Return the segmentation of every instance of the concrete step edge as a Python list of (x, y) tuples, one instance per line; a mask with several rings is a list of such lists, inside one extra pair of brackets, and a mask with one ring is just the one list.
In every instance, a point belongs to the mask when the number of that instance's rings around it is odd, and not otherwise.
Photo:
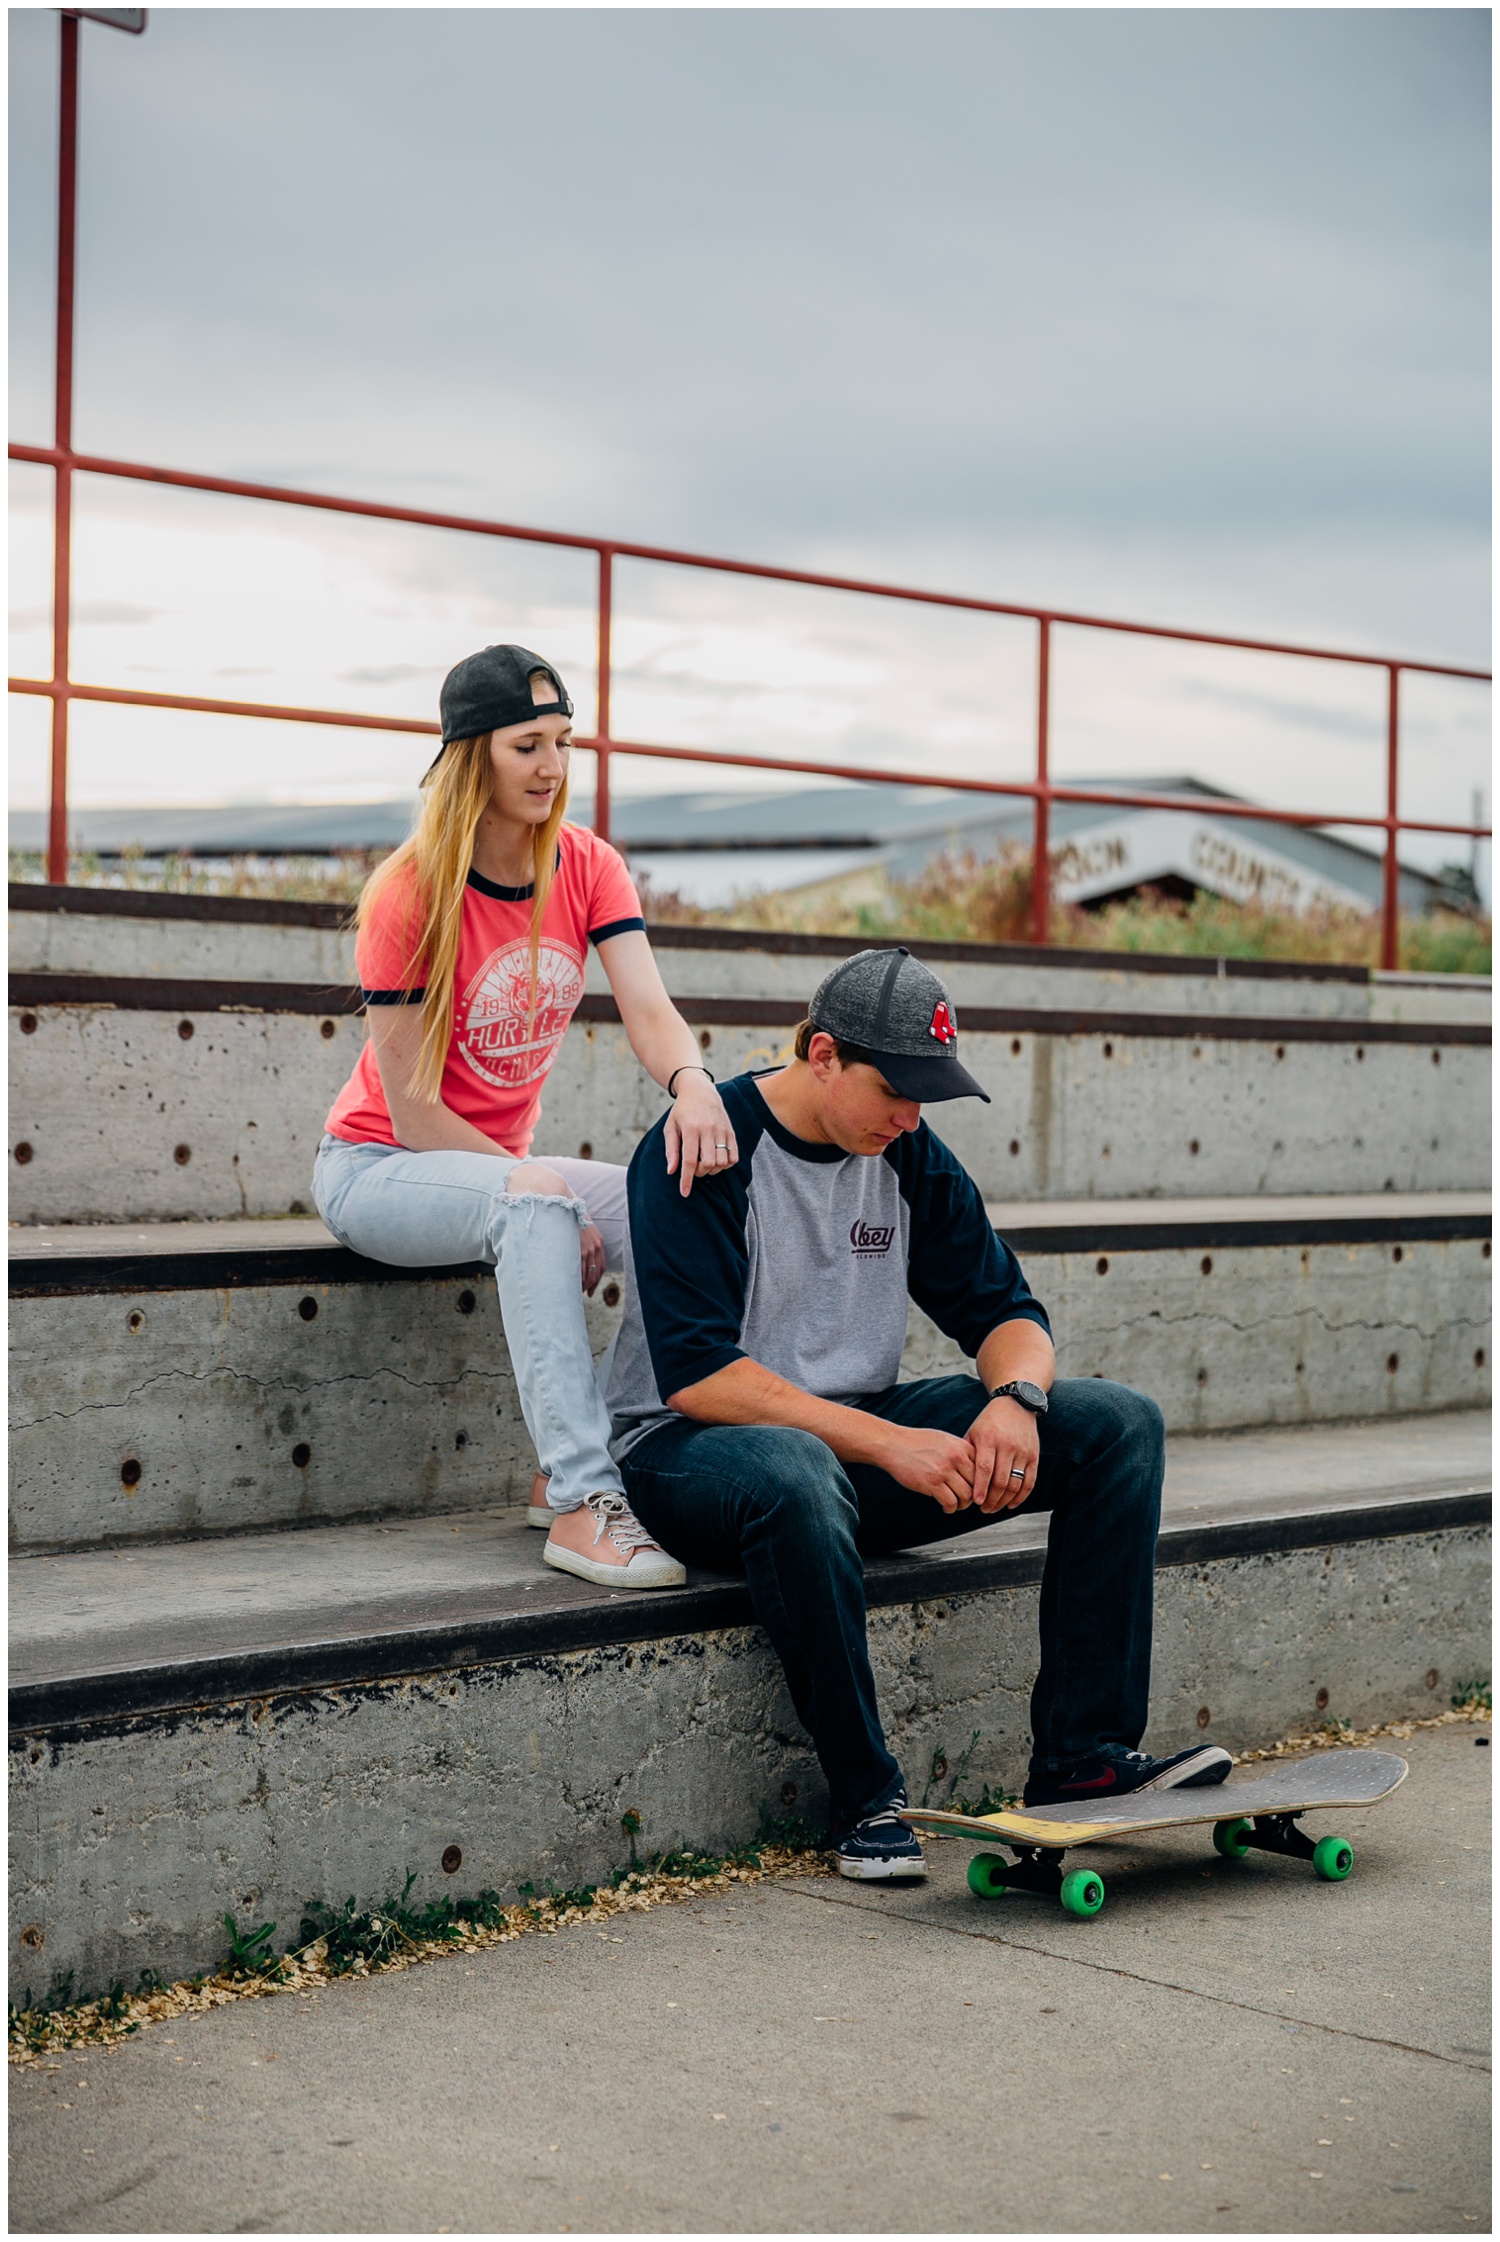
[[(11, 1299), (275, 1286), (417, 1282), (464, 1277), (489, 1279), (489, 1265), (477, 1261), (415, 1269), (372, 1261), (331, 1240), (301, 1236), (287, 1244), (226, 1245), (212, 1238), (212, 1225), (159, 1225), (159, 1235), (144, 1247), (138, 1237), (101, 1250), (100, 1225), (90, 1225), (89, 1250), (57, 1252), (11, 1233), (7, 1290)], [(1027, 1219), (1008, 1217), (996, 1226), (1017, 1254), (1128, 1252), (1486, 1240), (1492, 1236), (1492, 1212), (1474, 1207), (1406, 1212), (1395, 1194), (1383, 1206), (1353, 1213), (1261, 1214), (1246, 1212), (1177, 1218), (1152, 1202), (1101, 1203), (1096, 1221), (1048, 1221), (1044, 1203)]]
[[(1493, 1029), (1484, 1022), (1285, 1017), (1233, 1014), (1150, 1013), (1123, 1008), (1117, 1010), (963, 1006), (962, 1026), (971, 1033), (1286, 1043), (1489, 1047)], [(357, 987), (275, 981), (212, 980), (23, 970), (10, 976), (10, 1005), (31, 1011), (60, 1007), (101, 1007), (142, 1012), (270, 1012), (328, 1017), (359, 1012), (363, 999)], [(785, 999), (681, 995), (675, 1001), (683, 1017), (694, 1026), (796, 1026), (805, 1014), (804, 1003)], [(582, 997), (575, 1016), (583, 1024), (618, 1024), (620, 1015), (612, 997), (594, 994)]]
[[(672, 1638), (754, 1624), (748, 1591), (740, 1581), (701, 1579), (685, 1590), (662, 1595), (601, 1593), (566, 1608), (373, 1631), (360, 1636), (19, 1682), (10, 1688), (10, 1725), (13, 1738), (86, 1729), (114, 1731), (195, 1709), (376, 1684), (439, 1670), (525, 1660), (631, 1642)], [(1158, 1569), (1376, 1539), (1423, 1536), (1491, 1522), (1491, 1493), (1470, 1488), (1291, 1510), (1268, 1516), (1166, 1527), (1157, 1546)], [(872, 1562), (866, 1570), (867, 1601), (873, 1608), (1037, 1583), (1041, 1577), (1046, 1548), (1037, 1543), (964, 1557), (924, 1552)]]

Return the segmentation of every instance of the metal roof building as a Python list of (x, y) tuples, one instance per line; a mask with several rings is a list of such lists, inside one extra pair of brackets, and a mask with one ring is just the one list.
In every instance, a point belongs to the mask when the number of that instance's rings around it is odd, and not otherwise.
[[(653, 883), (711, 907), (748, 891), (875, 893), (889, 881), (912, 879), (943, 852), (990, 857), (1008, 843), (1026, 847), (1032, 834), (1029, 802), (933, 788), (838, 786), (706, 791), (616, 799), (612, 836)], [(1111, 786), (1190, 797), (1202, 808), (1183, 812), (1056, 803), (1052, 815), (1054, 890), (1063, 902), (1100, 903), (1149, 885), (1184, 896), (1198, 889), (1280, 910), (1301, 911), (1322, 903), (1370, 911), (1380, 906), (1381, 861), (1378, 849), (1327, 831), (1214, 815), (1216, 803), (1241, 799), (1185, 776), (1111, 780)], [(75, 809), (69, 818), (75, 848), (108, 857), (137, 851), (149, 860), (173, 853), (197, 858), (319, 856), (391, 848), (411, 829), (414, 797), (367, 803)], [(1436, 877), (1403, 867), (1400, 884), (1402, 909), (1418, 913), (1454, 892)], [(35, 850), (44, 846), (44, 812), (11, 812), (11, 847)], [(592, 800), (580, 790), (572, 807), (578, 822), (588, 823)]]

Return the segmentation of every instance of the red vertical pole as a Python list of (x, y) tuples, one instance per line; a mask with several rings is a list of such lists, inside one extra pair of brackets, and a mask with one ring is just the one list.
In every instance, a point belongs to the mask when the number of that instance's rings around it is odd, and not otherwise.
[(612, 602), (612, 551), (604, 546), (599, 553), (597, 700), (596, 730), (600, 743), (596, 751), (596, 793), (593, 831), (607, 842), (610, 838), (611, 819), (609, 755), (610, 721)]
[(1032, 940), (1039, 945), (1047, 944), (1050, 926), (1050, 874), (1049, 707), (1050, 685), (1050, 618), (1044, 616), (1039, 619), (1037, 752), (1037, 792), (1034, 808), (1033, 891), (1032, 902)]
[(1399, 665), (1393, 663), (1388, 668), (1387, 795), (1381, 938), (1381, 968), (1395, 971), (1399, 961), (1399, 864), (1397, 852), (1399, 725)]
[(67, 781), (70, 636), (72, 425), (79, 20), (75, 15), (61, 14), (57, 279), (55, 357), (55, 470), (53, 595), (54, 645), (47, 877), (50, 882), (66, 884), (68, 873)]

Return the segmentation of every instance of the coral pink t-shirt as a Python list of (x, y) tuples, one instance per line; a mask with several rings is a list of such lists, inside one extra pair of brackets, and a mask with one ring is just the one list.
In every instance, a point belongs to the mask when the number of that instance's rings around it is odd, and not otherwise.
[[(530, 1005), (530, 927), (532, 888), (501, 887), (471, 869), (463, 906), (455, 983), (455, 1017), (440, 1089), (441, 1101), (510, 1153), (525, 1156), (535, 1128), (545, 1079), (583, 992), (587, 946), (644, 926), (639, 899), (620, 855), (589, 830), (565, 824), (559, 831), (557, 869), (543, 910), (535, 1019)], [(414, 871), (388, 885), (357, 938), (356, 961), (366, 1006), (421, 1001), (424, 962), (413, 949)], [(397, 1145), (372, 1043), (367, 1040), (351, 1078), (333, 1105), (325, 1125), (329, 1133), (350, 1141)]]

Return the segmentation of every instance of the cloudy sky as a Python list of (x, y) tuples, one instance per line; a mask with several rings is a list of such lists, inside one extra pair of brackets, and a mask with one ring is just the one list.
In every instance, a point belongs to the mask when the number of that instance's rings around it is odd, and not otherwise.
[[(77, 442), (118, 456), (1028, 601), (1482, 665), (1488, 658), (1488, 15), (1483, 11), (162, 10), (141, 40), (84, 25)], [(589, 567), (566, 555), (91, 483), (80, 486), (77, 676), (191, 692), (426, 714), (447, 664), (486, 638), (525, 636), (587, 679)], [(636, 567), (622, 572), (617, 730), (636, 737), (1017, 776), (1026, 756), (1035, 650), (1029, 629)], [(1379, 808), (1379, 678), (1062, 633), (1057, 651), (1057, 764), (1070, 771), (1194, 771), (1267, 798)], [(409, 785), (422, 759), (399, 737), (78, 710), (78, 796), (109, 801), (386, 793)], [(13, 435), (48, 439), (57, 15), (11, 10)], [(1411, 684), (1411, 794), (1461, 817), (1480, 773), (1487, 704), (1481, 688)], [(46, 670), (47, 476), (13, 469), (15, 667)], [(40, 798), (42, 709), (14, 699), (13, 801)], [(630, 783), (683, 784), (682, 773), (636, 765)]]

